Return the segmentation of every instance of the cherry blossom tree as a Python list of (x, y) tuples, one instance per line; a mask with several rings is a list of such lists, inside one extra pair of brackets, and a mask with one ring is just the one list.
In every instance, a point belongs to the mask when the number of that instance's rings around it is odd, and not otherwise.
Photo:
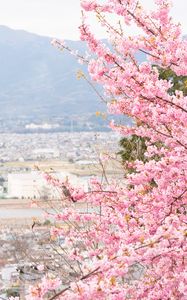
[[(187, 217), (186, 213), (187, 177), (187, 98), (181, 90), (176, 90), (171, 94), (167, 91), (173, 87), (171, 81), (160, 79), (158, 69), (155, 64), (163, 70), (169, 68), (178, 76), (185, 76), (187, 72), (187, 42), (182, 37), (180, 24), (175, 24), (170, 16), (170, 2), (165, 0), (155, 0), (156, 7), (154, 11), (148, 11), (142, 7), (140, 1), (132, 0), (108, 0), (102, 1), (82, 1), (83, 17), (83, 22), (80, 28), (81, 40), (87, 42), (90, 52), (89, 57), (83, 57), (76, 53), (77, 57), (84, 63), (88, 64), (88, 69), (92, 80), (102, 85), (105, 92), (104, 97), (107, 101), (108, 109), (110, 113), (130, 116), (134, 121), (134, 126), (128, 127), (111, 122), (110, 127), (125, 136), (135, 135), (146, 139), (145, 161), (139, 160), (132, 161), (128, 164), (133, 167), (134, 172), (127, 174), (122, 182), (107, 181), (103, 185), (95, 178), (91, 180), (91, 192), (73, 189), (70, 185), (47, 178), (59, 188), (64, 196), (64, 209), (53, 217), (60, 222), (61, 226), (51, 228), (51, 233), (56, 236), (65, 236), (64, 248), (75, 276), (64, 286), (62, 278), (50, 278), (46, 276), (41, 283), (30, 289), (30, 293), (27, 299), (57, 299), (80, 300), (96, 299), (119, 300), (129, 299), (138, 300), (183, 300), (187, 299), (186, 262), (186, 231)], [(108, 40), (106, 44), (95, 37), (91, 31), (86, 17), (89, 12), (95, 13), (100, 23), (106, 30), (108, 34)], [(127, 36), (125, 27), (135, 25), (139, 28), (138, 34), (134, 36)], [(90, 208), (86, 214), (75, 208), (77, 203), (82, 201), (86, 202)], [(141, 63), (137, 61), (137, 51), (146, 54), (146, 60)], [(119, 17), (116, 27), (109, 22), (111, 14)], [(70, 49), (60, 41), (54, 43), (61, 49)]]

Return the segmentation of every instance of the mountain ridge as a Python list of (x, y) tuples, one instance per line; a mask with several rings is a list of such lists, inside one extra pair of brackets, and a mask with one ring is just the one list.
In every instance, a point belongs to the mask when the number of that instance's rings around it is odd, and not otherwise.
[[(0, 103), (2, 108), (0, 112), (0, 117), (13, 117), (16, 113), (17, 117), (24, 115), (27, 116), (33, 115), (33, 117), (38, 114), (46, 116), (53, 114), (60, 116), (62, 114), (76, 114), (92, 112), (98, 109), (104, 109), (104, 107), (99, 101), (95, 101), (96, 96), (87, 83), (82, 80), (76, 80), (76, 71), (81, 68), (75, 58), (64, 51), (63, 54), (51, 44), (51, 38), (34, 34), (21, 30), (14, 30), (4, 26), (0, 26), (0, 63), (1, 67), (0, 78)], [(70, 41), (66, 41), (70, 48), (74, 48), (83, 51), (87, 48), (81, 41)], [(86, 72), (86, 68), (83, 66), (84, 72)]]
[[(0, 75), (0, 121), (7, 123), (7, 120), (29, 120), (32, 122), (36, 120), (41, 121), (63, 118), (65, 123), (68, 118), (71, 124), (71, 119), (73, 119), (84, 128), (90, 121), (95, 124), (92, 128), (100, 128), (103, 126), (108, 129), (108, 121), (100, 120), (100, 118), (95, 118), (95, 111), (106, 111), (107, 107), (84, 79), (78, 80), (76, 76), (78, 70), (82, 70), (87, 76), (88, 74), (86, 66), (78, 64), (76, 57), (64, 50), (63, 53), (51, 45), (52, 38), (31, 33), (24, 30), (15, 30), (5, 26), (0, 26), (0, 64), (1, 68)], [(66, 40), (65, 42), (70, 49), (78, 50), (80, 54), (86, 52), (86, 42)], [(138, 53), (138, 60), (141, 61), (145, 59), (145, 55)], [(131, 122), (128, 117), (123, 116), (123, 122), (127, 123)], [(25, 126), (26, 122), (22, 122), (20, 126)], [(98, 90), (102, 92), (102, 88), (97, 86)], [(11, 125), (7, 125), (14, 128), (15, 122)]]

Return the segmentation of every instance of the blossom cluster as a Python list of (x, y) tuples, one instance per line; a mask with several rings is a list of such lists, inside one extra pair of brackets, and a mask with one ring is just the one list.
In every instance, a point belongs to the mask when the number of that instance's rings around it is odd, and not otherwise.
[[(91, 208), (85, 215), (73, 208), (72, 204), (57, 215), (57, 219), (68, 224), (68, 229), (53, 229), (53, 235), (64, 235), (66, 249), (69, 249), (69, 257), (73, 264), (76, 276), (74, 281), (70, 281), (66, 289), (56, 294), (56, 299), (79, 300), (99, 299), (116, 300), (128, 299), (137, 300), (183, 300), (187, 299), (186, 252), (186, 233), (187, 216), (186, 212), (187, 178), (187, 98), (182, 91), (176, 91), (173, 95), (168, 92), (172, 85), (170, 81), (160, 79), (159, 75), (158, 66), (165, 69), (171, 68), (178, 76), (187, 74), (187, 42), (182, 38), (180, 24), (174, 24), (170, 14), (170, 2), (165, 0), (156, 0), (157, 10), (150, 12), (146, 11), (136, 0), (127, 0), (93, 1), (82, 1), (83, 12), (91, 11), (96, 13), (100, 22), (106, 29), (109, 35), (110, 47), (97, 39), (90, 30), (85, 17), (80, 27), (81, 39), (87, 43), (93, 58), (88, 61), (88, 68), (91, 78), (104, 87), (106, 97), (109, 99), (108, 108), (110, 113), (130, 116), (134, 121), (134, 127), (128, 127), (111, 122), (111, 127), (125, 136), (133, 134), (147, 139), (146, 162), (136, 160), (133, 164), (134, 172), (127, 175), (121, 183), (110, 182), (103, 185), (95, 179), (91, 181), (91, 192), (85, 193), (81, 190), (79, 199), (88, 203)], [(123, 28), (114, 28), (102, 14), (108, 15), (113, 14), (119, 16), (123, 21), (125, 26), (130, 26), (134, 24), (141, 29), (141, 34), (134, 36), (125, 36)], [(145, 54), (147, 59), (143, 62), (137, 61), (136, 56), (137, 52)], [(30, 299), (40, 299), (33, 295)]]

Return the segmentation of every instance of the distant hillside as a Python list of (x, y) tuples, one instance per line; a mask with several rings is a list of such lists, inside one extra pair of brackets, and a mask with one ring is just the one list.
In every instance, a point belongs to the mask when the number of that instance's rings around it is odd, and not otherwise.
[[(51, 44), (51, 38), (40, 36), (19, 30), (13, 30), (4, 26), (0, 26), (0, 107), (0, 118), (18, 118), (21, 116), (44, 117), (61, 116), (65, 114), (80, 114), (91, 113), (96, 111), (106, 109), (89, 86), (84, 80), (76, 80), (76, 74), (78, 69), (82, 68), (72, 56), (65, 51), (62, 53), (56, 49)], [(83, 52), (86, 46), (81, 42), (66, 41), (70, 48), (78, 49)]]
[[(1, 68), (0, 73), (0, 102), (1, 108), (0, 113), (0, 117), (11, 116), (31, 115), (33, 116), (42, 115), (50, 116), (55, 115), (59, 116), (65, 113), (72, 114), (77, 114), (95, 111), (102, 106), (99, 101), (95, 100), (96, 96), (84, 80), (76, 80), (76, 72), (80, 67), (75, 58), (70, 55), (66, 52), (62, 53), (53, 47), (50, 43), (51, 39), (22, 31), (13, 30), (0, 25), (0, 64)], [(80, 42), (67, 41), (69, 46), (79, 50), (84, 50), (84, 45)]]

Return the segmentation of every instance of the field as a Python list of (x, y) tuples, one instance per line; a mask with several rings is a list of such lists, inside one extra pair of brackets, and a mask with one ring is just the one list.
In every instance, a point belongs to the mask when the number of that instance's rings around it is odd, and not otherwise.
[(88, 176), (92, 175), (101, 176), (104, 170), (107, 175), (117, 175), (123, 174), (123, 169), (121, 165), (121, 162), (116, 161), (118, 160), (113, 160), (109, 162), (107, 161), (101, 164), (99, 162), (90, 164), (90, 163), (86, 164), (82, 164), (70, 163), (66, 161), (58, 160), (46, 160), (42, 161), (27, 161), (21, 162), (17, 161), (7, 162), (2, 164), (2, 167), (10, 169), (23, 169), (40, 170), (46, 172), (53, 172), (51, 171), (61, 172), (65, 171), (70, 173), (73, 174), (81, 176)]

